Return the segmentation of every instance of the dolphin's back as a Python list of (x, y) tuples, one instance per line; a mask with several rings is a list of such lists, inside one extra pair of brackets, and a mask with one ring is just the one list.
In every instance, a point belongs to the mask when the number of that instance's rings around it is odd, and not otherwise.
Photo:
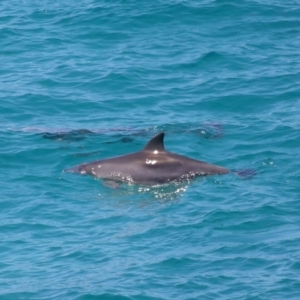
[(145, 147), (141, 151), (123, 156), (100, 160), (80, 165), (64, 171), (91, 175), (99, 178), (110, 179), (145, 184), (155, 184), (168, 183), (174, 181), (186, 180), (194, 177), (229, 173), (228, 169), (210, 164), (180, 155), (166, 151), (163, 142), (164, 134), (160, 133), (151, 139)]

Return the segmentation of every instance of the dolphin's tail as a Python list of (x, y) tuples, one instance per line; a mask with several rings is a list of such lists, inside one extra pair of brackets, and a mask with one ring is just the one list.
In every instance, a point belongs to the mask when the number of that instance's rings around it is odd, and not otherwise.
[(250, 179), (256, 175), (257, 175), (257, 171), (253, 169), (244, 169), (242, 170), (232, 170), (232, 172), (244, 179)]
[(70, 168), (64, 169), (63, 172), (67, 173), (71, 173), (84, 174), (82, 175), (86, 174), (86, 172), (84, 168), (84, 165), (77, 165), (77, 166)]

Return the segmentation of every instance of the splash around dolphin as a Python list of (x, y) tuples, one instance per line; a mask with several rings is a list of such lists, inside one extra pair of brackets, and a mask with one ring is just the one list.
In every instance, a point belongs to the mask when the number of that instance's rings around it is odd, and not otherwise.
[(69, 172), (92, 176), (106, 180), (146, 185), (153, 185), (187, 181), (196, 177), (223, 174), (229, 173), (231, 171), (222, 167), (210, 164), (167, 151), (164, 146), (164, 133), (162, 132), (153, 137), (141, 151), (121, 156), (96, 161), (79, 165), (69, 169), (65, 169), (64, 172)]

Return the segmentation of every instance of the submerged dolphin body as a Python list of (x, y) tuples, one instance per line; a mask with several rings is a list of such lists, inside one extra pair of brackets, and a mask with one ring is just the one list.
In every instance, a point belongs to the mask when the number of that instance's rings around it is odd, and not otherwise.
[(141, 151), (126, 155), (92, 162), (79, 165), (63, 171), (68, 172), (91, 175), (101, 179), (141, 184), (146, 185), (164, 184), (179, 181), (185, 181), (196, 177), (220, 174), (225, 174), (230, 172), (228, 169), (193, 159), (170, 152), (166, 151), (164, 147), (164, 133), (159, 133), (152, 138)]

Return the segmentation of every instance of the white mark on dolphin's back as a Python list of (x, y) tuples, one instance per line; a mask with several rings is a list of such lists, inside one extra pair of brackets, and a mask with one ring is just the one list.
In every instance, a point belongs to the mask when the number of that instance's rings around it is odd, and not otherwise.
[(152, 164), (152, 165), (156, 164), (157, 161), (155, 160), (146, 159), (145, 163), (148, 164)]

